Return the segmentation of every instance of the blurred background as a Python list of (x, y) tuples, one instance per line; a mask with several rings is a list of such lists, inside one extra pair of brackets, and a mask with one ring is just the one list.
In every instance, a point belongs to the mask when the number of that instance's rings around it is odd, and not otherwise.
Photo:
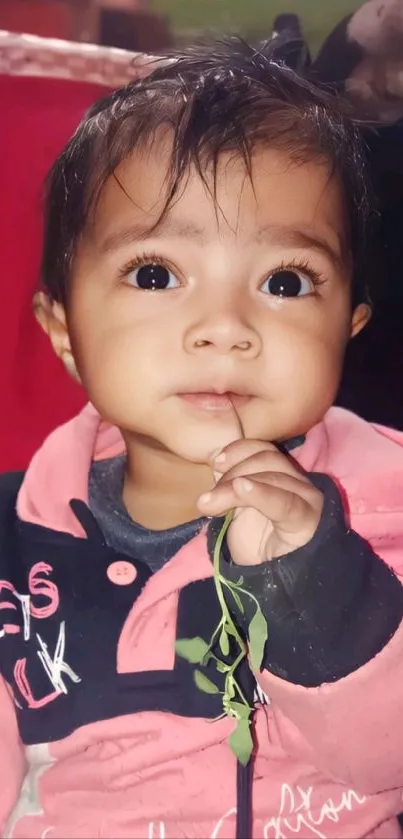
[(236, 33), (254, 41), (266, 38), (271, 34), (273, 21), (279, 13), (298, 12), (306, 38), (313, 52), (317, 51), (326, 36), (340, 20), (360, 6), (360, 0), (298, 0), (293, 5), (291, 0), (0, 0), (0, 29), (9, 30), (76, 41), (87, 41), (130, 50), (143, 50), (161, 48), (172, 42), (177, 43), (193, 40), (202, 33)]

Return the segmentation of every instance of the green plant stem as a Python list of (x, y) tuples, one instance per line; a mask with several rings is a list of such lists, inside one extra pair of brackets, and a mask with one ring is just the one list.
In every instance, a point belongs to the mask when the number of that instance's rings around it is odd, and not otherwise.
[[(245, 657), (245, 650), (243, 650), (236, 659), (233, 664), (227, 676), (231, 677), (235, 673), (237, 668), (241, 662)], [(244, 695), (242, 690), (236, 681), (236, 689), (241, 699), (245, 706), (249, 707), (249, 704)]]
[(240, 648), (245, 650), (245, 644), (232, 619), (223, 594), (223, 585), (226, 581), (221, 577), (220, 568), (220, 562), (221, 550), (224, 539), (233, 518), (234, 511), (231, 511), (226, 517), (216, 542), (214, 549), (213, 559), (214, 581), (218, 599), (220, 604), (225, 621), (229, 623), (232, 627), (234, 632), (234, 636)]
[(215, 640), (218, 635), (222, 629), (225, 625), (225, 618), (223, 615), (220, 622), (215, 629), (211, 637), (208, 645), (211, 652)]
[(259, 609), (260, 605), (256, 597), (252, 593), (240, 586), (235, 583), (229, 581), (222, 577), (220, 577), (222, 584), (230, 590), (234, 589), (238, 594), (243, 594), (251, 599), (255, 604), (257, 609)]

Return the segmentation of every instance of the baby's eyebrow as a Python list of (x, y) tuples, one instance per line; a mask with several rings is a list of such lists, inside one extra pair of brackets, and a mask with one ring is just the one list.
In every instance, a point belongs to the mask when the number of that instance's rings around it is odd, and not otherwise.
[(152, 236), (166, 236), (174, 238), (187, 238), (199, 241), (204, 244), (208, 239), (207, 231), (192, 221), (178, 220), (171, 219), (167, 216), (154, 226), (146, 225), (140, 223), (136, 223), (108, 235), (101, 244), (100, 248), (103, 253), (114, 251), (135, 242), (141, 242)]
[(256, 241), (259, 242), (265, 241), (269, 244), (286, 247), (294, 247), (306, 250), (314, 250), (334, 263), (339, 266), (345, 265), (349, 260), (349, 250), (340, 235), (334, 234), (334, 244), (326, 237), (319, 234), (311, 228), (295, 228), (291, 226), (283, 225), (270, 224), (258, 229), (256, 236)]
[[(326, 237), (320, 235), (311, 228), (297, 228), (290, 226), (271, 223), (256, 230), (248, 240), (248, 244), (266, 242), (271, 245), (315, 251), (340, 267), (348, 261), (348, 250), (338, 235), (334, 236), (334, 244)], [(207, 243), (212, 236), (212, 232), (202, 227), (192, 220), (176, 219), (166, 216), (160, 222), (153, 226), (137, 223), (133, 223), (127, 227), (107, 235), (100, 245), (101, 253), (113, 252), (130, 244), (143, 241), (153, 236), (191, 239), (203, 244)], [(218, 233), (216, 229), (214, 236)]]

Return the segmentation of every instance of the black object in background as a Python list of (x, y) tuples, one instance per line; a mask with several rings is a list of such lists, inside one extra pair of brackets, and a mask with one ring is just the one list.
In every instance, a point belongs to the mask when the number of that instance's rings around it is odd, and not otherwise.
[(295, 71), (303, 73), (311, 66), (311, 56), (306, 42), (303, 35), (299, 15), (292, 13), (284, 13), (277, 16), (274, 21), (273, 26), (272, 38), (278, 39), (278, 45), (279, 56), (284, 63)]
[[(345, 371), (338, 398), (339, 404), (356, 412), (367, 420), (403, 429), (403, 162), (403, 121), (387, 125), (379, 121), (371, 130), (364, 129), (380, 217), (375, 254), (376, 290), (373, 296), (374, 307), (372, 320), (363, 332), (351, 342), (347, 352)], [(330, 86), (337, 96), (345, 94), (348, 87), (347, 82), (366, 61), (373, 59), (378, 62), (393, 53), (391, 39), (396, 40), (396, 26), (391, 26), (394, 4), (392, 0), (379, 6), (375, 26), (366, 30), (350, 24), (365, 11), (365, 3), (357, 12), (342, 19), (326, 39), (311, 67), (311, 77), (319, 82)], [(365, 104), (352, 99), (358, 118), (362, 118)]]
[(348, 25), (352, 18), (351, 14), (340, 21), (330, 34), (325, 40), (318, 54), (313, 62), (313, 70), (315, 75), (321, 82), (343, 87), (346, 80), (364, 57), (364, 50), (360, 45), (348, 38)]
[(403, 430), (403, 122), (392, 126), (381, 127), (368, 136), (369, 158), (379, 203), (380, 216), (376, 260), (376, 288), (372, 320), (363, 332), (351, 342), (347, 352), (345, 371), (337, 403), (354, 411), (370, 421), (388, 425)]

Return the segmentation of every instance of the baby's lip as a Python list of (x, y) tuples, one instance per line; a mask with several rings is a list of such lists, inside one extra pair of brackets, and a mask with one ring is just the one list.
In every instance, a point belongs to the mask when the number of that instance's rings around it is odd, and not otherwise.
[(219, 413), (233, 411), (234, 407), (239, 408), (246, 403), (252, 398), (250, 395), (237, 393), (233, 391), (218, 392), (212, 389), (203, 391), (185, 391), (177, 394), (178, 397), (191, 406), (200, 410)]
[(209, 385), (204, 386), (202, 384), (194, 386), (186, 387), (182, 388), (178, 391), (178, 395), (205, 394), (224, 396), (228, 398), (235, 397), (233, 398), (246, 397), (250, 398), (254, 395), (250, 391), (243, 388), (228, 386), (216, 387)]

